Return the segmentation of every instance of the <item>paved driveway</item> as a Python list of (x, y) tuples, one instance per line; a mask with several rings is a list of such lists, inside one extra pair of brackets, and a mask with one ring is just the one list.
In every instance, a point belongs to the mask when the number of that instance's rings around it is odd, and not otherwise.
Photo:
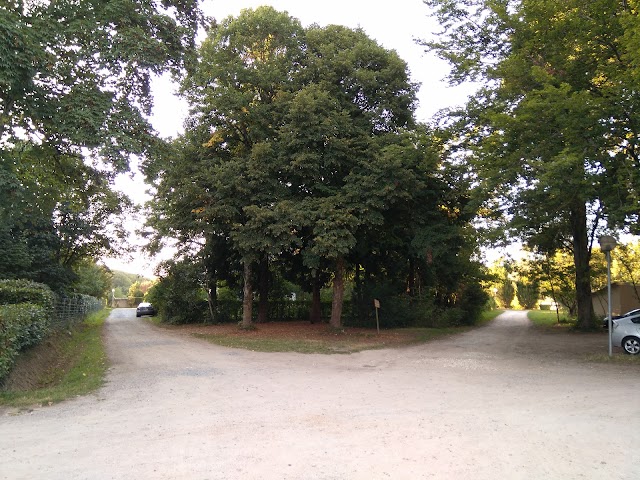
[[(542, 336), (529, 327), (523, 312), (506, 312), (489, 326), (417, 347), (334, 356), (260, 353), (214, 346), (199, 340), (162, 330), (136, 318), (132, 308), (114, 310), (106, 326), (107, 345), (113, 364), (106, 385), (99, 393), (20, 415), (0, 413), (0, 479), (337, 479), (576, 479), (637, 480), (640, 476), (640, 427), (639, 370), (633, 366), (613, 366), (585, 362), (581, 356), (566, 356), (557, 336)], [(606, 353), (606, 335), (584, 338), (584, 342), (599, 342)]]

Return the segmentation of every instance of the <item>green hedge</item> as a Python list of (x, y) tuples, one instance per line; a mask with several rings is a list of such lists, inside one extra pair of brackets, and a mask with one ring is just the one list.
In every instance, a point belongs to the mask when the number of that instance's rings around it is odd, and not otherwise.
[(0, 379), (4, 378), (11, 369), (20, 350), (26, 347), (40, 342), (46, 335), (49, 329), (49, 313), (47, 308), (30, 303), (21, 303), (10, 305), (0, 305)]
[(49, 313), (53, 312), (56, 299), (54, 293), (46, 285), (25, 280), (0, 280), (0, 305), (29, 303), (39, 305), (46, 309)]
[(19, 352), (24, 348), (35, 344), (43, 340), (49, 331), (51, 318), (53, 317), (56, 300), (55, 294), (45, 285), (25, 280), (0, 280), (0, 379), (4, 378), (12, 367)]

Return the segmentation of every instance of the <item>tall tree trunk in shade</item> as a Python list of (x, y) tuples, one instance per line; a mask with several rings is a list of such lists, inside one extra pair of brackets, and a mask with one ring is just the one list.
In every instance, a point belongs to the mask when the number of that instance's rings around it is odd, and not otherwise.
[(343, 305), (344, 289), (344, 258), (339, 256), (336, 260), (336, 264), (333, 283), (333, 293), (330, 325), (335, 328), (341, 328), (342, 326), (341, 318)]
[(252, 267), (250, 261), (244, 260), (244, 279), (243, 302), (243, 313), (241, 327), (244, 328), (250, 328), (252, 324), (253, 289), (252, 280)]
[(312, 302), (310, 314), (309, 319), (312, 324), (321, 322), (321, 286), (319, 278), (315, 277), (313, 280), (312, 291)]
[(257, 323), (263, 323), (268, 321), (268, 305), (269, 283), (269, 266), (267, 258), (261, 260), (259, 267), (259, 299), (258, 308)]
[(590, 254), (587, 227), (587, 215), (585, 203), (577, 203), (571, 209), (570, 216), (573, 239), (573, 252), (575, 267), (575, 276), (577, 311), (577, 326), (581, 329), (588, 329), (595, 326), (595, 320), (592, 302), (591, 291)]

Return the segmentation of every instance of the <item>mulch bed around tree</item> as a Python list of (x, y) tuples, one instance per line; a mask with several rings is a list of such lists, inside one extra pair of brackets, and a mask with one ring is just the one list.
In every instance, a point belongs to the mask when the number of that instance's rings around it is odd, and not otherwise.
[(208, 335), (222, 335), (231, 337), (261, 339), (285, 339), (308, 340), (321, 340), (327, 342), (333, 339), (337, 341), (347, 341), (371, 348), (377, 346), (401, 346), (414, 341), (415, 337), (410, 330), (381, 330), (378, 336), (376, 329), (348, 327), (337, 330), (326, 323), (312, 324), (307, 321), (292, 321), (290, 322), (277, 322), (257, 323), (253, 329), (243, 330), (236, 324), (202, 325), (175, 325), (166, 327), (172, 330), (187, 334)]

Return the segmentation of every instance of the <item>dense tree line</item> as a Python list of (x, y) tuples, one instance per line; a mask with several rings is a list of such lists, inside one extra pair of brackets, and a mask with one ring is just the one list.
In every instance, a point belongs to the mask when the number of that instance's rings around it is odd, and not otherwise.
[(450, 112), (447, 133), (455, 160), (467, 163), (477, 182), (473, 203), (496, 234), (522, 239), (528, 247), (551, 261), (557, 253), (566, 252), (572, 257), (571, 273), (579, 325), (586, 329), (594, 325), (591, 297), (591, 260), (594, 241), (599, 235), (612, 231), (638, 233), (640, 186), (639, 126), (635, 112), (639, 106), (640, 26), (637, 1), (601, 0), (594, 1), (508, 0), (493, 1), (469, 0), (454, 2), (446, 0), (426, 0), (443, 27), (440, 37), (424, 44), (452, 64), (450, 82), (477, 81), (482, 86), (461, 111)]
[(269, 280), (276, 272), (313, 293), (312, 319), (317, 319), (320, 288), (329, 282), (333, 285), (331, 325), (340, 327), (345, 280), (351, 278), (362, 301), (369, 300), (375, 289), (387, 285), (387, 295), (427, 296), (443, 307), (467, 307), (472, 318), (483, 302), (478, 285), (479, 266), (470, 261), (475, 249), (465, 181), (454, 169), (442, 170), (438, 144), (428, 128), (414, 121), (416, 86), (409, 81), (407, 66), (394, 51), (385, 50), (361, 30), (335, 26), (303, 28), (295, 18), (266, 6), (214, 23), (199, 51), (197, 65), (181, 84), (192, 111), (183, 134), (171, 147), (145, 162), (145, 172), (156, 189), (149, 222), (152, 249), (159, 248), (167, 237), (178, 239), (185, 255), (193, 259), (214, 306), (217, 281), (242, 279), (244, 304), (243, 326), (251, 326), (254, 289), (260, 297), (258, 319), (265, 319)]
[(152, 106), (150, 82), (153, 75), (168, 71), (178, 74), (190, 65), (197, 28), (202, 19), (195, 0), (127, 1), (15, 0), (0, 3), (0, 278), (25, 278), (45, 283), (56, 291), (75, 290), (87, 262), (120, 250), (128, 234), (122, 221), (132, 205), (127, 198), (113, 189), (114, 175), (128, 170), (128, 156), (135, 154), (143, 157), (161, 145), (146, 118)]
[[(440, 36), (424, 45), (452, 63), (451, 82), (478, 81), (482, 86), (463, 108), (443, 115), (440, 129), (415, 123), (416, 86), (410, 82), (405, 62), (360, 31), (339, 26), (303, 27), (294, 17), (265, 7), (209, 24), (205, 42), (196, 49), (196, 30), (206, 24), (195, 0), (13, 1), (0, 4), (0, 278), (25, 278), (46, 283), (56, 290), (97, 289), (100, 283), (80, 280), (101, 276), (92, 261), (122, 249), (128, 233), (121, 220), (132, 207), (127, 197), (113, 190), (114, 175), (127, 171), (130, 155), (140, 156), (156, 195), (149, 224), (150, 249), (159, 249), (168, 238), (178, 239), (184, 261), (167, 264), (174, 274), (190, 264), (189, 278), (206, 290), (212, 315), (220, 282), (245, 290), (244, 324), (251, 323), (254, 290), (259, 298), (257, 318), (265, 320), (269, 288), (277, 277), (307, 289), (314, 299), (311, 318), (317, 320), (320, 288), (333, 285), (332, 324), (340, 325), (345, 282), (355, 285), (353, 294), (364, 306), (372, 296), (431, 298), (438, 307), (459, 307), (477, 294), (479, 267), (473, 262), (478, 225), (485, 239), (519, 238), (537, 255), (537, 269), (550, 275), (560, 272), (573, 277), (555, 287), (574, 300), (580, 327), (593, 325), (594, 247), (598, 235), (614, 231), (638, 233), (640, 174), (637, 120), (640, 25), (637, 0), (576, 0), (424, 1), (444, 27)], [(182, 79), (182, 91), (192, 109), (183, 135), (169, 145), (157, 138), (147, 119), (153, 102), (150, 89), (152, 77), (167, 71)], [(519, 285), (523, 298), (536, 286)]]

